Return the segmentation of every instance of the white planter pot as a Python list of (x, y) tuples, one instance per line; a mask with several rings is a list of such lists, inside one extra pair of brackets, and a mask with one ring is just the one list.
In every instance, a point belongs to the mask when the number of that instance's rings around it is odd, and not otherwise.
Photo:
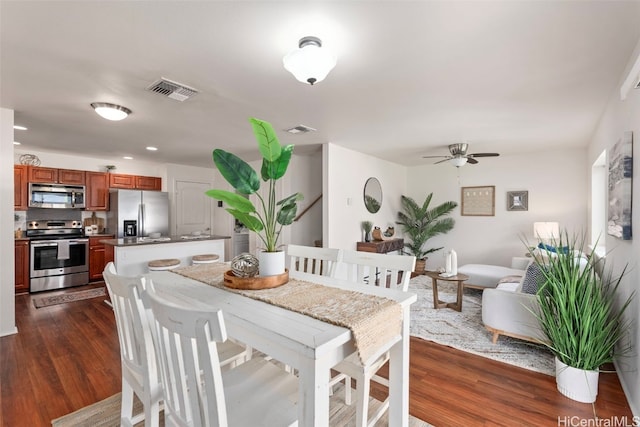
[(555, 359), (557, 388), (560, 393), (569, 398), (584, 403), (592, 403), (596, 400), (598, 389), (599, 371), (588, 371), (575, 368), (566, 365), (556, 357)]
[(258, 252), (259, 268), (259, 276), (272, 276), (281, 274), (285, 272), (285, 251), (279, 251), (277, 252)]

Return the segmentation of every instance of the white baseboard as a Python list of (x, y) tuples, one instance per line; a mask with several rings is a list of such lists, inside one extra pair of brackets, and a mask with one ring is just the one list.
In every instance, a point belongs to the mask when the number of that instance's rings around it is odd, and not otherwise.
[(2, 337), (17, 334), (18, 332), (17, 326), (16, 328), (15, 326), (12, 330), (0, 332), (0, 337)]

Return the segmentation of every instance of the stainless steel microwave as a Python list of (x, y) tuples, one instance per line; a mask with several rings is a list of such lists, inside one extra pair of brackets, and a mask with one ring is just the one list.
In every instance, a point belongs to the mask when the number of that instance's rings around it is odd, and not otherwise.
[(29, 183), (29, 199), (28, 206), (40, 208), (76, 208), (80, 209), (85, 208), (85, 186), (77, 185), (51, 184)]

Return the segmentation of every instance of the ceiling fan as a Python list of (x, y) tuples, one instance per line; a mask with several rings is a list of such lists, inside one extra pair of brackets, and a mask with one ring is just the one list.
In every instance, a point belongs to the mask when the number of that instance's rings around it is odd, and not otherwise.
[(484, 157), (495, 157), (500, 155), (497, 153), (479, 153), (467, 154), (468, 147), (468, 143), (459, 143), (455, 144), (450, 144), (448, 147), (451, 155), (443, 156), (444, 155), (436, 156), (423, 156), (423, 158), (444, 158), (441, 160), (434, 163), (436, 164), (448, 161), (455, 166), (458, 167), (462, 166), (467, 163), (472, 164), (477, 164), (478, 162), (475, 158)]

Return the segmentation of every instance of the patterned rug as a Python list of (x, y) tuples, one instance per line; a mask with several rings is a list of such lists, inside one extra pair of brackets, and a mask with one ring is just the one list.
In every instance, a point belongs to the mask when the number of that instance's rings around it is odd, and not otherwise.
[(67, 293), (62, 294), (42, 296), (32, 298), (33, 304), (37, 308), (83, 300), (93, 298), (105, 296), (105, 288), (103, 287)]
[[(428, 276), (417, 276), (410, 281), (409, 291), (417, 293), (419, 299), (411, 307), (411, 335), (478, 355), (549, 375), (555, 376), (555, 366), (552, 353), (542, 346), (513, 338), (501, 336), (496, 344), (492, 344), (491, 338), (492, 334), (484, 328), (482, 321), (481, 306), (482, 290), (464, 289), (462, 312), (446, 308), (435, 310), (433, 306), (433, 298), (431, 280)], [(439, 299), (448, 302), (456, 302), (455, 285), (440, 282), (438, 286), (438, 293)]]
[[(121, 393), (118, 393), (110, 397), (59, 418), (52, 420), (52, 427), (115, 427), (120, 426)], [(349, 405), (344, 404), (344, 393), (339, 385), (330, 400), (330, 426), (355, 426), (355, 404)], [(410, 415), (409, 427), (431, 427), (431, 425)], [(388, 426), (388, 411), (383, 416), (375, 425), (377, 427)], [(134, 404), (134, 413), (142, 413), (142, 405), (136, 397)], [(370, 411), (374, 411), (381, 403), (374, 399), (370, 399)], [(160, 416), (160, 427), (164, 426), (164, 418)], [(143, 421), (135, 425), (141, 427), (145, 424)]]

